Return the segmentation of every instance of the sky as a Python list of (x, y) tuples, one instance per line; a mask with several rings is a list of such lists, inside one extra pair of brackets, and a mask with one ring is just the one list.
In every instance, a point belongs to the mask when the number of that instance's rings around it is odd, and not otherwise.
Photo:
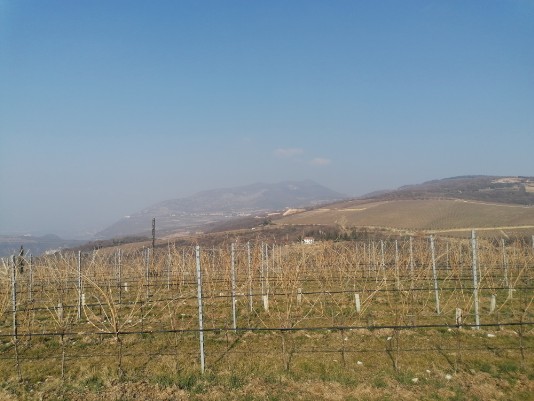
[(476, 174), (534, 176), (534, 0), (317, 1), (313, 0), (225, 1), (175, 1), (99, 0), (83, 2), (47, 0), (0, 0), (0, 234), (57, 234), (67, 237), (87, 236), (136, 211), (160, 201), (186, 196), (201, 190), (266, 182), (310, 179), (350, 196), (446, 177)]

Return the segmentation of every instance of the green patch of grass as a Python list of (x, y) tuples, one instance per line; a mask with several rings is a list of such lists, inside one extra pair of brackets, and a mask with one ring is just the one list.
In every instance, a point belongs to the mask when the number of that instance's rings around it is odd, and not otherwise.
[(478, 360), (474, 362), (474, 364), (475, 368), (480, 371), (485, 373), (492, 374), (494, 373), (494, 367), (489, 363), (485, 361), (481, 360)]
[(245, 380), (241, 377), (238, 376), (232, 373), (228, 379), (228, 387), (231, 389), (238, 389), (244, 386)]
[(412, 380), (415, 376), (414, 374), (408, 371), (401, 371), (403, 372), (398, 372), (395, 377), (398, 383), (404, 385), (413, 385), (417, 384), (412, 381)]
[(198, 375), (194, 374), (184, 374), (186, 375), (181, 375), (177, 377), (176, 384), (179, 388), (187, 391), (191, 391), (194, 389), (198, 382)]
[(176, 381), (176, 377), (172, 375), (164, 374), (159, 374), (154, 377), (152, 381), (157, 384), (161, 387), (163, 388), (167, 388), (172, 386), (175, 385)]
[(98, 392), (102, 390), (104, 386), (104, 382), (102, 378), (97, 375), (93, 375), (88, 378), (82, 381), (82, 385), (90, 390), (94, 392)]
[(520, 369), (516, 362), (508, 360), (500, 363), (497, 366), (499, 372), (504, 373), (514, 373), (519, 371)]
[(387, 388), (387, 384), (383, 376), (378, 376), (374, 378), (372, 384), (374, 386), (372, 387), (384, 389), (382, 388)]

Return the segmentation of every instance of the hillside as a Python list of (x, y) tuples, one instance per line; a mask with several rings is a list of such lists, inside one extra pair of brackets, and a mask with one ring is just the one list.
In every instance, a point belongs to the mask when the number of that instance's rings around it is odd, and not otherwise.
[(449, 198), (471, 200), (486, 202), (526, 205), (534, 205), (534, 177), (513, 177), (491, 176), (461, 176), (425, 182), (421, 184), (404, 186), (392, 191), (381, 191), (364, 196), (365, 199), (384, 200), (407, 199)]
[(215, 223), (231, 221), (233, 219), (249, 216), (253, 217), (257, 215), (288, 208), (307, 207), (337, 200), (343, 199), (344, 195), (331, 190), (312, 181), (290, 181), (274, 184), (265, 184), (261, 183), (238, 187), (203, 191), (189, 197), (164, 201), (132, 214), (121, 219), (95, 236), (100, 239), (137, 235), (145, 235), (150, 233), (152, 218), (156, 218), (158, 233), (169, 233), (173, 231), (193, 232)]
[(355, 200), (336, 203), (279, 219), (276, 223), (282, 225), (290, 224), (305, 225), (315, 224), (320, 225), (337, 225), (343, 227), (355, 227), (382, 228), (396, 230), (460, 233), (475, 229), (502, 234), (520, 232), (524, 234), (534, 233), (534, 195), (531, 191), (534, 180), (530, 178), (498, 177), (480, 177), (462, 177), (428, 182), (418, 185), (403, 187), (397, 190), (378, 194)]

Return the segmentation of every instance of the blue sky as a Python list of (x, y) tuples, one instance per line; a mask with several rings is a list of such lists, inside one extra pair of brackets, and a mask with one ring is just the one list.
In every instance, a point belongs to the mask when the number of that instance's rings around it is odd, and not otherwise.
[(352, 196), (432, 179), (468, 174), (534, 175), (534, 2), (529, 0), (437, 1), (98, 1), (83, 2), (24, 0), (0, 2), (0, 233), (58, 233), (67, 237), (101, 229), (115, 220), (158, 201), (189, 195), (199, 190), (261, 182), (310, 179)]

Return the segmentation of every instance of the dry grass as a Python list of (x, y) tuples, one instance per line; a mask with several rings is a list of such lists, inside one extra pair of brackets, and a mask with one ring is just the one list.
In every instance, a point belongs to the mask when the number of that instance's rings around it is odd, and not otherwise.
[[(442, 314), (436, 314), (430, 251), (426, 237), (409, 242), (319, 243), (313, 246), (296, 245), (288, 246), (251, 247), (250, 260), (246, 243), (236, 247), (235, 260), (237, 273), (236, 294), (238, 328), (250, 328), (236, 333), (232, 332), (231, 257), (229, 249), (204, 249), (201, 254), (203, 277), (207, 373), (199, 374), (195, 262), (194, 249), (173, 247), (148, 259), (140, 251), (124, 255), (119, 261), (116, 255), (102, 252), (88, 254), (82, 259), (83, 289), (87, 303), (78, 319), (77, 261), (73, 254), (39, 259), (32, 268), (34, 281), (29, 281), (28, 270), (18, 278), (20, 364), (23, 380), (17, 380), (9, 305), (5, 307), (0, 322), (0, 373), (4, 379), (0, 387), (0, 400), (23, 399), (149, 400), (180, 399), (212, 400), (221, 399), (256, 400), (295, 399), (359, 400), (416, 399), (443, 400), (529, 400), (534, 389), (534, 332), (531, 325), (507, 326), (508, 322), (534, 322), (532, 281), (534, 257), (530, 244), (508, 243), (503, 251), (500, 244), (481, 240), (478, 245), (481, 323), (496, 324), (476, 331), (466, 326), (474, 322), (470, 244), (464, 240), (436, 240), (436, 250)], [(456, 327), (455, 308), (464, 310), (464, 328)], [(9, 292), (9, 281), (2, 275), (0, 281), (2, 295)], [(361, 312), (355, 310), (354, 293), (361, 295)], [(269, 311), (263, 309), (262, 295), (269, 295)], [(496, 295), (496, 311), (490, 310), (491, 295)]]

